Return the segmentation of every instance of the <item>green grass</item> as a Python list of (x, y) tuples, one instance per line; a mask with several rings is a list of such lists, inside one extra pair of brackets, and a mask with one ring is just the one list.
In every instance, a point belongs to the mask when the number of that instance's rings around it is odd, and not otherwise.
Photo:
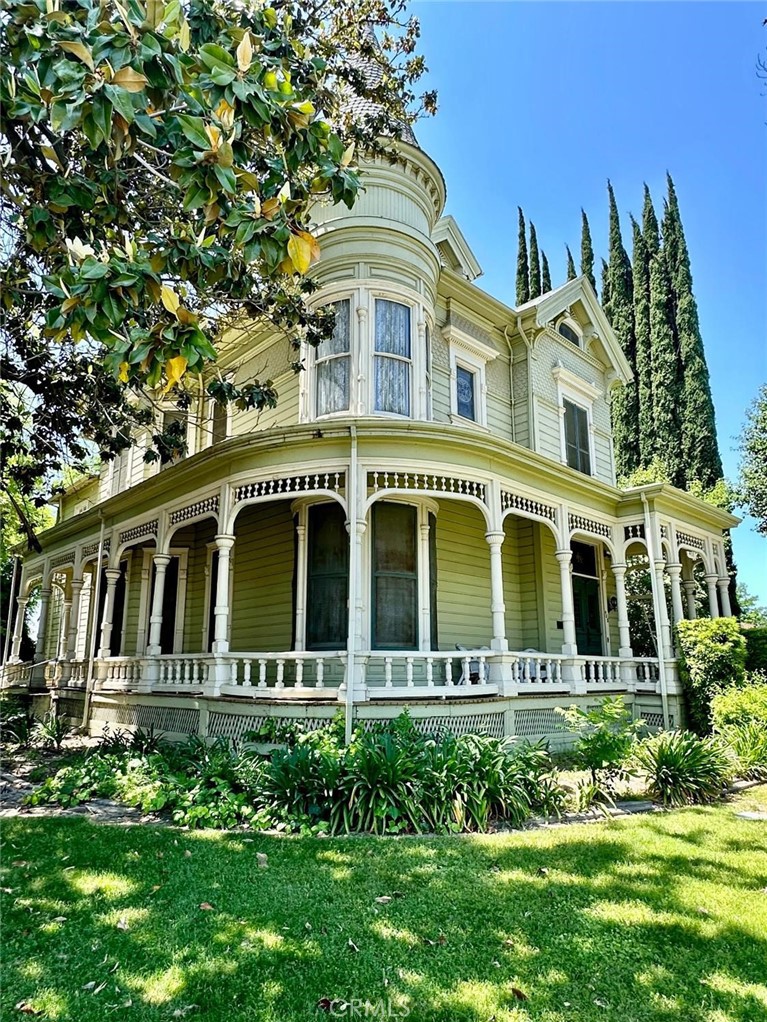
[[(680, 1022), (759, 1022), (767, 1018), (767, 825), (736, 818), (736, 810), (767, 804), (766, 785), (731, 803), (612, 822), (510, 835), (429, 839), (310, 839), (204, 832), (190, 833), (150, 826), (96, 826), (79, 819), (13, 819), (5, 822), (1, 1018), (23, 1018), (13, 1007), (22, 1001), (48, 1019), (102, 1022), (106, 1019), (167, 1020), (183, 1017), (221, 1022), (294, 1022), (322, 1018), (408, 1018), (449, 1022), (585, 1022), (593, 1020)], [(317, 1006), (321, 998), (345, 1000), (330, 1013)]]

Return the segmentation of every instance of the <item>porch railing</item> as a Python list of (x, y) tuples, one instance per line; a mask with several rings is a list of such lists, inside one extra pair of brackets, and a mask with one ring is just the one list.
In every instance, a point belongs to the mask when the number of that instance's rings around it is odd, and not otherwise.
[(34, 664), (31, 662), (10, 663), (6, 663), (2, 668), (0, 672), (0, 687), (4, 688), (29, 687)]
[(333, 699), (344, 682), (347, 656), (345, 652), (287, 651), (278, 653), (226, 654), (222, 659), (228, 668), (228, 679), (223, 682), (220, 689), (222, 694), (244, 695), (254, 698), (287, 698), (313, 695)]
[(370, 651), (360, 655), (360, 660), (364, 667), (366, 684), (372, 698), (430, 697), (437, 694), (441, 697), (451, 695), (460, 696), (497, 694), (501, 689), (493, 675), (502, 655), (483, 649), (478, 650), (444, 651)]

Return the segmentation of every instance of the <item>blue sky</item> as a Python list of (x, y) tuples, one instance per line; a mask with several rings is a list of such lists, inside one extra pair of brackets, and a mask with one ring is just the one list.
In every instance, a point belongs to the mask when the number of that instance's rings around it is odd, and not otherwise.
[[(674, 178), (686, 231), (716, 410), (720, 445), (727, 477), (737, 477), (737, 441), (746, 408), (767, 376), (767, 125), (767, 85), (756, 78), (756, 56), (767, 51), (766, 4), (732, 2), (471, 2), (467, 0), (421, 0), (410, 5), (422, 25), (421, 49), (430, 68), (425, 84), (439, 91), (439, 114), (417, 125), (419, 142), (441, 167), (448, 185), (447, 211), (456, 217), (485, 272), (478, 284), (513, 305), (518, 204), (534, 222), (556, 285), (565, 280), (565, 242), (579, 259), (581, 206), (589, 215), (597, 258), (607, 254), (607, 177), (615, 188), (625, 240), (630, 251), (630, 211), (639, 217), (646, 180), (661, 216), (667, 168)], [(735, 532), (734, 547), (742, 581), (767, 605), (767, 543), (746, 520)]]

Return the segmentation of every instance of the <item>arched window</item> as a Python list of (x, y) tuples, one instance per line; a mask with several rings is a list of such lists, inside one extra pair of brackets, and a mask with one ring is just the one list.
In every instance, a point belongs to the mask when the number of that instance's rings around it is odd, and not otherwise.
[(567, 340), (579, 347), (581, 346), (581, 340), (579, 335), (574, 328), (565, 322), (561, 322), (558, 327), (559, 334)]

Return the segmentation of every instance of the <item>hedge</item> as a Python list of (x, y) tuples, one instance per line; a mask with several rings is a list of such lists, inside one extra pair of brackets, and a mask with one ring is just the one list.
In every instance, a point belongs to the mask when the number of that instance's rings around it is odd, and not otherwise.
[(742, 633), (746, 642), (746, 670), (750, 672), (760, 670), (767, 671), (767, 628), (744, 628)]
[(753, 722), (758, 722), (767, 725), (767, 683), (752, 683), (740, 688), (731, 688), (715, 697), (712, 702), (712, 715), (715, 728), (719, 730), (728, 725), (741, 725)]
[(677, 626), (679, 662), (680, 675), (686, 696), (689, 722), (692, 728), (701, 734), (710, 733), (712, 726), (711, 701), (718, 693), (731, 686), (742, 686), (745, 680), (746, 642), (735, 618), (702, 618), (680, 621)]

